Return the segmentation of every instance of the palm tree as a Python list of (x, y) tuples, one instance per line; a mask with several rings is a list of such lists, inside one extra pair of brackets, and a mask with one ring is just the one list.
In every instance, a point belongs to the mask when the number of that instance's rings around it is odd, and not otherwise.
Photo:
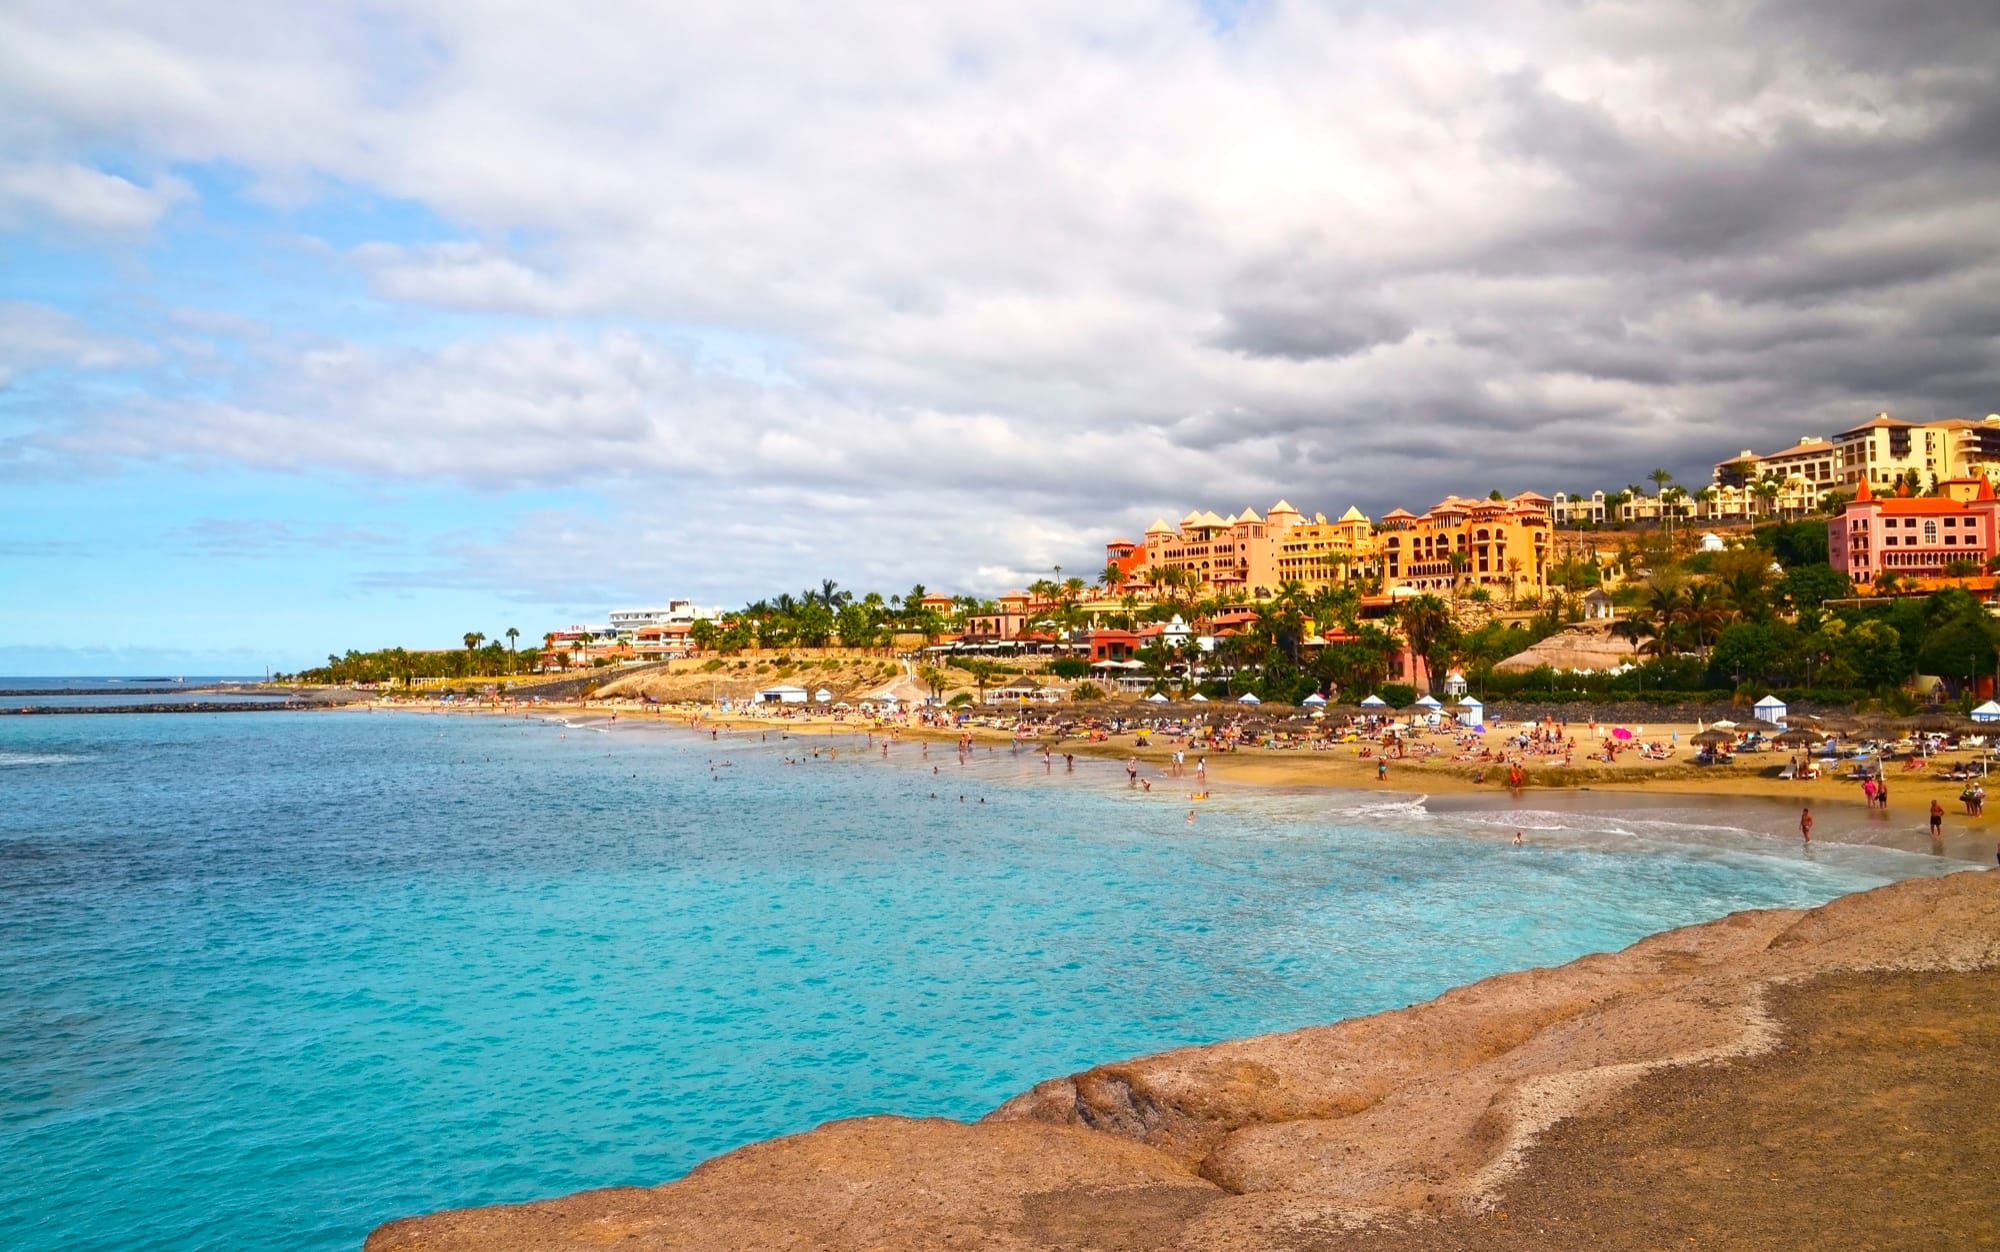
[(1450, 606), (1434, 594), (1424, 594), (1403, 601), (1398, 610), (1400, 621), (1413, 653), (1413, 663), (1420, 661), (1425, 668), (1425, 681), (1421, 689), (1429, 690), (1429, 654), (1433, 645), (1450, 630), (1452, 619)]
[(1654, 637), (1663, 648), (1670, 645), (1674, 627), (1682, 621), (1685, 606), (1679, 587), (1670, 585), (1654, 585), (1651, 590), (1648, 606), (1648, 611), (1651, 617)]
[(996, 675), (996, 668), (994, 662), (983, 659), (976, 659), (967, 662), (966, 669), (978, 691), (980, 704), (985, 705), (984, 696), (993, 679)]
[(510, 626), (503, 632), (508, 641), (509, 656), (507, 669), (510, 674), (515, 672), (517, 668), (517, 654), (516, 645), (520, 632), (517, 628)]
[(1458, 598), (1461, 581), (1471, 564), (1471, 558), (1468, 552), (1461, 548), (1454, 547), (1447, 558), (1452, 572), (1451, 595), (1454, 603)]
[(476, 651), (478, 647), (486, 638), (485, 634), (477, 632), (468, 632), (462, 637), (467, 653), (467, 667), (469, 675), (476, 667)]

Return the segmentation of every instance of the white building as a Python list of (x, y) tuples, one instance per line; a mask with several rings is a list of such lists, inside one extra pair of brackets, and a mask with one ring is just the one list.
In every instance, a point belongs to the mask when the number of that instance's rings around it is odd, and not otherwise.
[(1565, 492), (1557, 492), (1551, 503), (1550, 510), (1552, 521), (1559, 526), (1587, 523), (1601, 524), (1607, 520), (1606, 493), (1600, 489), (1587, 496), (1579, 495), (1572, 496)]
[(714, 614), (697, 609), (688, 600), (670, 600), (666, 607), (636, 608), (613, 610), (608, 615), (609, 626), (615, 633), (626, 634), (644, 627), (677, 624), (688, 624), (703, 618), (713, 617)]

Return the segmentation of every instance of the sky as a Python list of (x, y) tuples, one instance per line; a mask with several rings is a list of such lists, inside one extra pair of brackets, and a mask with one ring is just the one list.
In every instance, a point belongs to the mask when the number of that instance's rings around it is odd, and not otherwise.
[(2000, 412), (2000, 29), (1990, 0), (1732, 2), (1124, 0), (963, 4), (482, 0), (0, 0), (0, 673), (248, 673), (300, 667), (346, 647), (453, 646), (464, 632), (542, 631), (673, 597), (726, 606), (812, 584), (993, 594), (1052, 571), (1094, 574), (1106, 540), (1197, 508), (1422, 509), (1449, 493), (1617, 489), (1659, 466), (1699, 484), (1714, 461), (1889, 412), (1915, 418)]

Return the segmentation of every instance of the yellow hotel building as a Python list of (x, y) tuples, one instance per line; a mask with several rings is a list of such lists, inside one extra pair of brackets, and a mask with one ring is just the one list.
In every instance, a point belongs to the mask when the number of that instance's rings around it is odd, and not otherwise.
[(1421, 591), (1449, 591), (1458, 586), (1483, 586), (1513, 598), (1542, 596), (1546, 592), (1551, 530), (1550, 514), (1541, 497), (1526, 493), (1509, 500), (1467, 500), (1452, 495), (1420, 517), (1400, 508), (1384, 516), (1377, 527), (1386, 589), (1405, 587)]

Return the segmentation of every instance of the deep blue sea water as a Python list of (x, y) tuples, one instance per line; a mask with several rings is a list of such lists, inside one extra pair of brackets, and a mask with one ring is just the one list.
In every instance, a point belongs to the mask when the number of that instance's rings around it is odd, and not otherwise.
[[(889, 763), (852, 741), (840, 757), (790, 765), (811, 743), (621, 726), (609, 734), (541, 722), (353, 713), (0, 718), (0, 1205), (16, 1252), (222, 1248), (353, 1249), (376, 1222), (440, 1207), (541, 1197), (598, 1185), (659, 1182), (745, 1142), (868, 1111), (975, 1116), (1040, 1079), (1122, 1056), (1325, 1021), (1414, 1002), (1496, 971), (1553, 963), (1742, 907), (1804, 904), (1950, 865), (1889, 849), (1794, 843), (1672, 815), (1440, 813), (1354, 794), (1249, 794), (1222, 786), (1191, 827), (1169, 787), (1139, 796), (1110, 761), (1045, 775), (1039, 757), (899, 745)], [(1533, 846), (1505, 845), (1525, 821)]]

